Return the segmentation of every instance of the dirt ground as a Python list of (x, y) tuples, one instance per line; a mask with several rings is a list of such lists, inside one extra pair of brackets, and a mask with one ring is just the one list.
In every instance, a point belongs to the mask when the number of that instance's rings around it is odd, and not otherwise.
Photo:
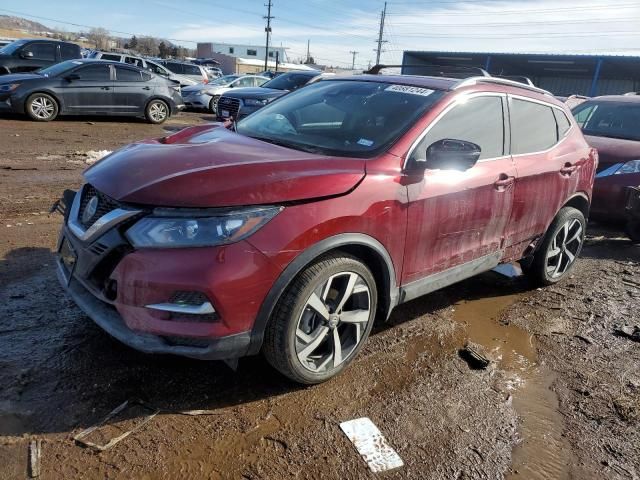
[[(447, 479), (636, 479), (640, 477), (640, 343), (614, 334), (618, 325), (640, 325), (640, 250), (614, 229), (592, 226), (585, 250), (570, 279), (549, 289), (532, 289), (523, 277), (509, 277), (490, 272), (397, 308), (388, 323), (377, 326), (358, 359), (339, 377), (321, 385), (301, 389), (274, 373), (260, 356), (242, 359), (235, 373), (222, 363), (141, 354), (114, 341), (79, 311), (56, 284), (52, 255), (62, 217), (46, 213), (64, 189), (79, 187), (87, 151), (112, 150), (138, 138), (162, 136), (169, 130), (210, 120), (206, 114), (183, 113), (160, 127), (136, 121), (77, 119), (38, 124), (15, 117), (0, 118), (0, 437), (0, 479), (24, 479), (28, 474), (29, 441), (42, 440), (41, 479), (99, 478), (300, 479), (332, 478)], [(369, 416), (406, 464), (399, 470), (373, 475), (339, 428), (340, 422)], [(99, 454), (74, 442), (73, 436), (99, 422), (123, 401), (141, 399), (147, 407), (127, 408), (90, 437), (99, 443), (141, 424), (152, 408), (160, 413), (112, 448)], [(466, 340), (482, 345), (495, 361), (487, 370), (472, 370), (458, 354)]]

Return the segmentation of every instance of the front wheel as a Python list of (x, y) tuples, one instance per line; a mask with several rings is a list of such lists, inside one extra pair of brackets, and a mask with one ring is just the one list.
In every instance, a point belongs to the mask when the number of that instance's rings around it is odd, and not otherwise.
[(26, 102), (26, 109), (27, 113), (31, 119), (44, 122), (53, 120), (57, 117), (59, 110), (57, 101), (50, 95), (43, 93), (36, 93), (30, 96), (29, 96)]
[(563, 207), (551, 224), (545, 235), (539, 248), (535, 254), (532, 262), (525, 272), (537, 283), (541, 285), (549, 285), (554, 284), (564, 278), (573, 267), (577, 258), (581, 251), (585, 237), (586, 221), (583, 213), (572, 207)]
[(308, 267), (294, 279), (278, 302), (266, 331), (263, 352), (269, 363), (288, 378), (303, 384), (316, 384), (327, 380), (341, 372), (355, 357), (367, 338), (373, 325), (377, 306), (377, 291), (374, 277), (368, 267), (357, 259), (346, 254), (339, 253), (324, 257)]
[(212, 97), (209, 103), (209, 109), (211, 113), (217, 113), (217, 107), (220, 96), (221, 95), (216, 95)]
[(169, 107), (164, 101), (160, 100), (152, 100), (147, 106), (145, 110), (145, 117), (149, 123), (156, 124), (160, 124), (164, 122), (169, 116)]

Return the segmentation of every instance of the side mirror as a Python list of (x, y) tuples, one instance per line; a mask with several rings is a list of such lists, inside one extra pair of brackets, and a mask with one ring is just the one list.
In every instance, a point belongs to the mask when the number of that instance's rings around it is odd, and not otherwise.
[(468, 170), (476, 164), (481, 154), (481, 149), (478, 145), (468, 141), (453, 139), (443, 139), (433, 143), (427, 148), (426, 157), (426, 162), (424, 162), (424, 169), (431, 169), (454, 170), (463, 171)]
[(66, 81), (70, 82), (78, 80), (81, 78), (79, 74), (75, 73), (72, 73), (64, 77)]
[(34, 55), (32, 51), (24, 50), (20, 53), (20, 57), (24, 59), (31, 58), (33, 58)]

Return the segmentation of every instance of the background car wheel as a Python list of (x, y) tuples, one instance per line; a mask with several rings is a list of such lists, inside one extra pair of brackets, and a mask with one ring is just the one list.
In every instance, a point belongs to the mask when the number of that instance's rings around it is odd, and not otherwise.
[(164, 101), (160, 100), (152, 100), (147, 106), (145, 112), (145, 116), (148, 122), (154, 124), (160, 124), (164, 122), (169, 116), (170, 111), (168, 105)]
[(357, 354), (369, 335), (374, 322), (377, 304), (377, 291), (374, 277), (369, 269), (357, 259), (346, 254), (338, 253), (321, 258), (298, 275), (280, 298), (265, 333), (263, 352), (269, 363), (284, 375), (297, 382), (305, 384), (313, 384), (325, 381), (341, 372)]
[(217, 113), (217, 106), (220, 96), (218, 95), (214, 96), (213, 96), (209, 103), (209, 109), (211, 113)]
[(51, 121), (57, 117), (59, 110), (57, 101), (50, 95), (43, 93), (36, 93), (30, 96), (29, 96), (26, 102), (26, 111), (30, 118), (37, 121)]
[(640, 244), (640, 220), (629, 220), (625, 226), (625, 231), (633, 243)]
[(556, 283), (566, 276), (573, 267), (583, 245), (586, 228), (585, 216), (578, 210), (572, 207), (563, 207), (549, 227), (542, 242), (531, 263), (525, 270), (534, 282), (541, 285), (550, 285)]

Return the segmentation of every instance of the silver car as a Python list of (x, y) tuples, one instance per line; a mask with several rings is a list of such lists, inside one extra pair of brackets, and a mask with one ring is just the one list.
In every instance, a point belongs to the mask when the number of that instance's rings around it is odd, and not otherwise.
[(174, 73), (165, 67), (154, 61), (133, 55), (114, 52), (93, 51), (86, 58), (114, 61), (136, 66), (150, 71), (160, 76), (179, 82), (182, 88), (183, 87), (194, 85), (198, 82), (186, 76)]
[(189, 78), (197, 83), (204, 84), (210, 79), (206, 71), (202, 66), (190, 63), (172, 60), (168, 60), (162, 62), (165, 67), (174, 73)]
[(186, 107), (194, 109), (206, 109), (214, 113), (216, 113), (217, 103), (221, 95), (225, 92), (233, 88), (252, 87), (258, 87), (270, 80), (269, 78), (255, 75), (227, 75), (211, 81), (204, 85), (196, 85), (188, 87), (182, 89), (182, 95)]

